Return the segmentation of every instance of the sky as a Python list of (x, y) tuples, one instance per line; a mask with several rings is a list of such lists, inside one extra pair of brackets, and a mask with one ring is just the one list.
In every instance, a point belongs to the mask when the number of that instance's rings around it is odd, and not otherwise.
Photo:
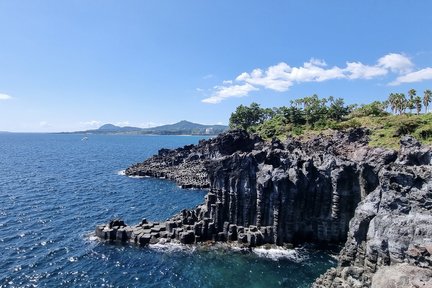
[(422, 96), (424, 89), (432, 89), (432, 1), (426, 0), (299, 1), (279, 0), (268, 1), (244, 0), (135, 0), (116, 1), (56, 0), (0, 0), (0, 131), (25, 132), (52, 132), (94, 129), (105, 123), (127, 126), (148, 127), (186, 120), (206, 124), (228, 124), (230, 114), (239, 106), (256, 102), (265, 107), (289, 105), (292, 99), (313, 95), (341, 97), (349, 104), (363, 104), (378, 100), (385, 100), (391, 92), (406, 92), (413, 87)]

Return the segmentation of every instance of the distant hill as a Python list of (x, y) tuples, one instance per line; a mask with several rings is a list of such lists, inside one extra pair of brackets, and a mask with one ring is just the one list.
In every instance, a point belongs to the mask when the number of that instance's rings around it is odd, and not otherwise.
[(82, 131), (74, 132), (75, 133), (81, 133), (104, 134), (145, 134), (168, 135), (216, 135), (221, 133), (227, 130), (229, 126), (221, 125), (206, 125), (190, 122), (184, 120), (174, 124), (165, 125), (149, 128), (129, 127), (131, 126), (122, 127), (111, 124), (105, 124), (98, 128), (98, 129)]
[(96, 130), (104, 133), (115, 132), (127, 132), (138, 131), (142, 130), (142, 128), (126, 126), (124, 127), (117, 126), (112, 124), (107, 124), (103, 125)]
[(206, 125), (194, 123), (184, 120), (177, 123), (155, 127), (142, 129), (145, 134), (160, 134), (167, 135), (171, 134), (176, 135), (201, 135), (218, 134), (228, 129), (228, 127), (224, 125)]

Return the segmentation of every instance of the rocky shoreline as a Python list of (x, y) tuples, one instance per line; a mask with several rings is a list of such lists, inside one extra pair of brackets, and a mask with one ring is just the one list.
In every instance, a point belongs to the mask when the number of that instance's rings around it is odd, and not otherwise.
[[(190, 210), (184, 210), (163, 223), (151, 223), (144, 219), (137, 225), (129, 226), (119, 219), (96, 227), (96, 235), (102, 239), (135, 243), (141, 245), (172, 241), (189, 244), (211, 241), (235, 243), (243, 247), (253, 247), (266, 244), (283, 245), (289, 243), (294, 245), (305, 243), (332, 244), (346, 243), (339, 256), (339, 266), (332, 269), (315, 281), (314, 287), (384, 287), (374, 285), (379, 282), (373, 275), (389, 275), (397, 271), (395, 281), (411, 283), (432, 283), (430, 272), (432, 248), (432, 151), (409, 136), (402, 139), (400, 151), (368, 147), (368, 131), (364, 129), (355, 129), (348, 132), (339, 132), (331, 136), (321, 136), (305, 141), (290, 139), (284, 143), (278, 141), (266, 142), (243, 131), (231, 131), (214, 138), (173, 150), (162, 149), (153, 157), (126, 170), (126, 175), (161, 177), (173, 180), (185, 188), (209, 188), (204, 204)], [(427, 271), (410, 277), (414, 268)], [(399, 279), (397, 275), (405, 275), (399, 271), (410, 273)]]

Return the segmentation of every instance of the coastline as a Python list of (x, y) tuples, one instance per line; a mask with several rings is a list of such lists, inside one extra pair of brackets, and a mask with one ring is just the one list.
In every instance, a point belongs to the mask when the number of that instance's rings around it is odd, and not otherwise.
[[(367, 254), (365, 246), (374, 241), (366, 240), (366, 229), (385, 229), (389, 224), (373, 214), (363, 219), (364, 209), (380, 195), (388, 195), (390, 203), (401, 201), (394, 189), (404, 189), (422, 195), (420, 200), (431, 192), (426, 189), (432, 180), (431, 170), (431, 147), (423, 147), (411, 137), (401, 139), (400, 151), (368, 147), (368, 131), (363, 129), (354, 129), (348, 132), (327, 136), (319, 136), (304, 143), (291, 139), (286, 144), (278, 141), (266, 142), (239, 131), (232, 131), (213, 139), (203, 140), (197, 145), (191, 145), (173, 150), (162, 149), (150, 159), (126, 169), (127, 176), (142, 176), (163, 177), (181, 183), (194, 183), (197, 173), (189, 171), (199, 166), (208, 182), (209, 190), (204, 204), (190, 210), (185, 210), (164, 222), (152, 223), (144, 219), (140, 224), (128, 226), (119, 219), (97, 227), (96, 236), (111, 241), (130, 242), (143, 246), (159, 243), (173, 242), (188, 245), (199, 245), (207, 242), (236, 243), (239, 247), (250, 249), (267, 245), (301, 245), (308, 242), (327, 245), (347, 242), (339, 257), (339, 265), (317, 280), (314, 287), (370, 287), (375, 272), (382, 266), (393, 267), (390, 262), (382, 262), (378, 259), (370, 258), (367, 268), (357, 260), (362, 255), (356, 255), (357, 248)], [(406, 207), (399, 211), (397, 206), (382, 207), (383, 216), (410, 210), (428, 211), (420, 236), (401, 238), (399, 229), (388, 235), (397, 243), (401, 239), (409, 244), (415, 242), (418, 252), (411, 252), (414, 246), (394, 244), (408, 252), (386, 256), (398, 263), (405, 260), (414, 265), (430, 265), (430, 252), (427, 240), (432, 226), (431, 208), (414, 198), (404, 202)], [(413, 172), (419, 179), (414, 186), (406, 186)], [(397, 188), (393, 182), (394, 177), (400, 177)], [(372, 227), (368, 223), (375, 218), (377, 222)], [(301, 191), (310, 191), (304, 197)], [(410, 227), (415, 227), (418, 223), (412, 222)], [(351, 267), (349, 271), (345, 274), (346, 266)], [(398, 220), (395, 227), (403, 223)], [(294, 207), (303, 207), (299, 211)]]

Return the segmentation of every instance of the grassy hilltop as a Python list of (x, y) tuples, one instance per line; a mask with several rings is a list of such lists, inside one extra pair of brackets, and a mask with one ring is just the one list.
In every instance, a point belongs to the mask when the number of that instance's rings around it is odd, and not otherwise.
[(342, 130), (357, 127), (365, 127), (371, 129), (371, 146), (398, 149), (400, 136), (411, 134), (424, 144), (432, 144), (432, 113), (428, 113), (429, 105), (432, 99), (432, 94), (430, 90), (425, 91), (423, 97), (417, 96), (415, 89), (410, 89), (407, 97), (402, 93), (390, 93), (388, 100), (382, 102), (378, 101), (364, 105), (345, 105), (344, 100), (340, 98), (336, 99), (332, 97), (326, 98), (320, 98), (316, 95), (291, 101), (291, 105), (273, 108), (261, 108), (259, 104), (253, 103), (249, 106), (240, 105), (230, 116), (230, 128), (241, 128), (257, 134), (266, 139), (277, 138), (282, 140), (289, 136), (307, 137), (322, 133), (330, 133), (335, 130)]

